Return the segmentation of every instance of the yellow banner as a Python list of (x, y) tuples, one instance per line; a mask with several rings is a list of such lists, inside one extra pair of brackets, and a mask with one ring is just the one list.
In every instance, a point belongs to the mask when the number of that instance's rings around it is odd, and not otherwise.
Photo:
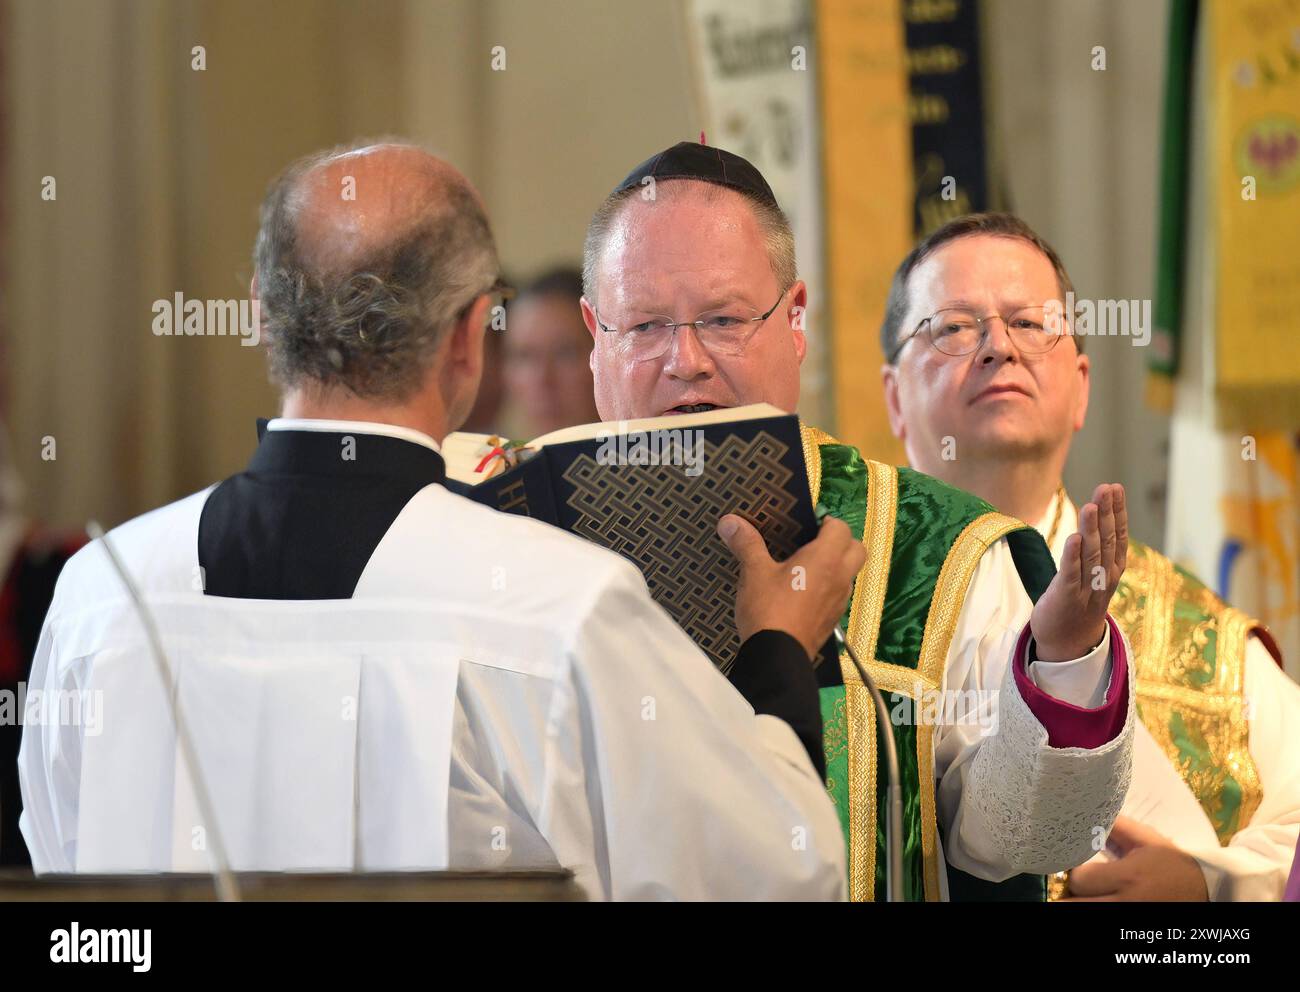
[(1300, 311), (1300, 250), (1296, 249), (1300, 222), (1300, 5), (1300, 0), (1213, 0), (1209, 5), (1214, 124), (1213, 155), (1217, 261), (1216, 392), (1221, 425), (1289, 429), (1300, 427), (1300, 350), (1294, 318)]
[(904, 452), (890, 432), (883, 400), (880, 372), (883, 360), (878, 336), (892, 272), (912, 246), (912, 170), (903, 20), (898, 0), (816, 0), (815, 13), (823, 142), (822, 150), (826, 257), (824, 263), (829, 293), (828, 323), (832, 337), (830, 356), (836, 423), (828, 426), (840, 439), (858, 446), (865, 456), (884, 462), (905, 464)]

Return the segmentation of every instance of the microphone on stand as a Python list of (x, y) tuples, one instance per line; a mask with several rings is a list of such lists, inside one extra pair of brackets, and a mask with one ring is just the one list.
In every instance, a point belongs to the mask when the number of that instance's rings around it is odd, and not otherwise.
[(887, 902), (906, 901), (903, 890), (902, 801), (897, 750), (887, 709), (880, 691), (865, 669), (837, 623), (833, 631), (835, 639), (847, 652), (863, 683), (870, 693), (874, 702), (879, 738), (882, 744), (888, 778), (886, 797), (886, 812)]
[(125, 587), (144, 628), (157, 669), (162, 680), (176, 731), (182, 758), (194, 788), (201, 815), (206, 825), (210, 841), (211, 871), (218, 900), (224, 902), (237, 902), (241, 900), (237, 883), (231, 872), (215, 814), (180, 706), (172, 668), (166, 656), (154, 621), (137, 587), (102, 527), (96, 521), (90, 521), (85, 528), (91, 538), (101, 542), (115, 571)]

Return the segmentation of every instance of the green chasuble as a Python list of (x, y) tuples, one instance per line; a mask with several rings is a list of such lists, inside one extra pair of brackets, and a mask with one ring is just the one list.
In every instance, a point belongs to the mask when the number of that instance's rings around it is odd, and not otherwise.
[[(947, 872), (950, 899), (1044, 899), (1044, 878), (1020, 875), (1001, 883), (989, 883), (942, 864), (936, 845), (936, 782), (933, 758), (934, 721), (925, 719), (926, 695), (939, 691), (955, 626), (972, 575), (982, 555), (995, 541), (1007, 536), (1016, 566), (1030, 598), (1036, 601), (1056, 570), (1038, 531), (996, 511), (984, 501), (920, 473), (863, 459), (858, 450), (804, 425), (803, 444), (813, 501), (847, 523), (864, 545), (868, 559), (855, 580), (851, 602), (841, 622), (847, 638), (885, 697), (899, 754), (904, 812), (904, 891), (908, 901), (938, 900), (940, 871)], [(830, 661), (819, 668), (828, 788), (835, 802), (848, 844), (850, 898), (856, 901), (883, 900), (886, 891), (885, 864), (884, 772), (877, 767), (877, 723), (870, 697), (845, 653), (837, 669)]]

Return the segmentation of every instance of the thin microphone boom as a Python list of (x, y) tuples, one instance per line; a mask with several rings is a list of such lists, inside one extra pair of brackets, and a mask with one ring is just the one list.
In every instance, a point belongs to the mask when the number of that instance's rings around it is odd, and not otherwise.
[(137, 587), (102, 527), (96, 521), (90, 521), (85, 528), (92, 539), (101, 541), (112, 565), (125, 587), (145, 630), (149, 645), (165, 690), (177, 735), (183, 761), (190, 777), (211, 844), (211, 866), (218, 901), (237, 903), (240, 899), (238, 886), (231, 872), (215, 814), (181, 710), (172, 669), (165, 654), (155, 623)]
[(902, 806), (899, 765), (896, 745), (887, 709), (879, 689), (870, 677), (837, 623), (834, 628), (834, 635), (838, 644), (845, 648), (864, 685), (871, 694), (876, 712), (880, 739), (883, 743), (883, 750), (888, 777), (886, 805), (887, 902), (906, 901), (903, 889)]

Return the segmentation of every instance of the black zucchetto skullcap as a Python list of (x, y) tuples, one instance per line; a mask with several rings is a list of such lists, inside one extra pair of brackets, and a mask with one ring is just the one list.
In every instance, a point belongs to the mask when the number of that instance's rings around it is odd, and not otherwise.
[(658, 153), (636, 167), (612, 192), (618, 193), (633, 187), (640, 187), (644, 178), (653, 177), (656, 182), (675, 179), (696, 180), (737, 190), (779, 209), (776, 199), (771, 188), (757, 168), (744, 158), (722, 149), (694, 142), (682, 142)]

